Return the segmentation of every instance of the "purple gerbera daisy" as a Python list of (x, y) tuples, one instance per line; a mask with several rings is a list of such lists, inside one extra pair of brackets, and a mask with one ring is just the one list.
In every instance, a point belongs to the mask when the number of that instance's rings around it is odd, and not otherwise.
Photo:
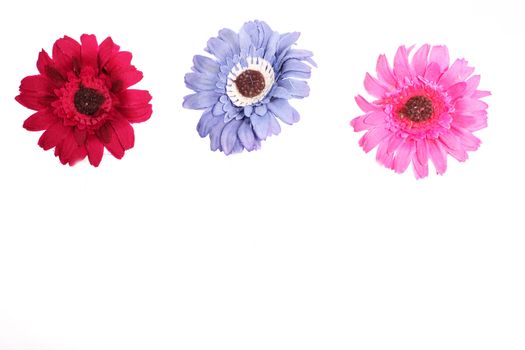
[(196, 92), (184, 98), (183, 106), (190, 109), (205, 110), (197, 126), (197, 130), (202, 138), (209, 135), (212, 151), (220, 150), (228, 155), (246, 150), (250, 151), (259, 149), (261, 141), (272, 135), (278, 135), (281, 129), (278, 119), (287, 124), (293, 124), (299, 120), (299, 114), (287, 101), (293, 98), (303, 98), (309, 95), (309, 87), (306, 81), (311, 75), (311, 65), (315, 66), (312, 52), (292, 48), (301, 34), (297, 32), (280, 34), (272, 30), (264, 21), (246, 22), (238, 33), (228, 29), (221, 29), (218, 36), (210, 39), (205, 50), (216, 57), (214, 59), (200, 55), (194, 56), (192, 72), (185, 75), (186, 86)]

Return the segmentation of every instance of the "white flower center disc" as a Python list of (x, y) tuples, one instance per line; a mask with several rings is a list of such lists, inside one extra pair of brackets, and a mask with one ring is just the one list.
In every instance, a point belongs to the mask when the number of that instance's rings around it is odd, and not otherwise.
[[(247, 67), (242, 67), (240, 63), (234, 66), (228, 75), (226, 87), (227, 95), (235, 106), (242, 107), (255, 104), (261, 101), (267, 94), (272, 87), (275, 81), (275, 74), (272, 65), (264, 59), (260, 57), (249, 57), (245, 60), (249, 63)], [(235, 82), (238, 76), (247, 70), (257, 71), (263, 75), (265, 87), (260, 93), (253, 97), (247, 97), (241, 94)]]

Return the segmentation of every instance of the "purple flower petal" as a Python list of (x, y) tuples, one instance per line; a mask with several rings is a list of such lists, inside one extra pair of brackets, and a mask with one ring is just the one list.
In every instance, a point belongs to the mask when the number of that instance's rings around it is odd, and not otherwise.
[(219, 64), (215, 61), (210, 58), (201, 55), (198, 55), (194, 56), (193, 61), (195, 69), (199, 72), (208, 74), (212, 75), (216, 75), (219, 71)]
[(240, 124), (241, 126), (241, 121), (237, 120), (234, 120), (228, 123), (227, 123), (225, 127), (223, 128), (220, 140), (221, 140), (221, 144), (223, 152), (227, 155), (231, 154), (234, 148), (235, 144), (237, 140), (237, 134)]
[(268, 105), (269, 110), (274, 113), (276, 117), (277, 117), (285, 123), (290, 125), (298, 121), (299, 121), (299, 115), (295, 109), (289, 104), (287, 100), (281, 99), (276, 99), (271, 102)]
[(205, 109), (210, 107), (218, 101), (220, 95), (214, 92), (210, 91), (203, 91), (195, 94), (189, 95), (184, 97), (183, 107), (190, 109)]
[(185, 75), (185, 82), (187, 87), (197, 92), (204, 91), (211, 91), (216, 89), (216, 82), (208, 76), (204, 74), (200, 73), (189, 73)]
[(309, 96), (310, 89), (306, 81), (299, 80), (293, 79), (288, 79), (284, 80), (280, 80), (278, 83), (279, 86), (287, 90), (289, 97), (288, 98), (274, 95), (276, 97), (288, 99), (292, 96), (296, 98), (303, 98)]
[(238, 130), (238, 135), (239, 139), (244, 147), (249, 151), (251, 151), (255, 149), (256, 145), (256, 141), (254, 133), (250, 119), (249, 120), (248, 118), (243, 121)]
[(268, 114), (267, 114), (263, 116), (253, 115), (250, 119), (251, 123), (255, 132), (255, 133), (259, 139), (264, 140), (267, 138), (269, 132), (270, 126), (270, 118)]

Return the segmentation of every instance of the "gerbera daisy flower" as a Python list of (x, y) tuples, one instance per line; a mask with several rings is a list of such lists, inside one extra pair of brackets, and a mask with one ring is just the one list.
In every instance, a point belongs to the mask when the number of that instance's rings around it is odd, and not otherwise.
[(352, 120), (351, 124), (356, 132), (367, 131), (359, 142), (366, 153), (378, 146), (376, 158), (378, 162), (398, 173), (403, 173), (412, 162), (416, 178), (422, 178), (428, 176), (428, 159), (432, 161), (438, 174), (444, 174), (447, 168), (447, 155), (451, 156), (462, 162), (468, 159), (467, 152), (477, 150), (481, 141), (472, 133), (487, 126), (487, 104), (479, 99), (490, 95), (490, 92), (477, 90), (480, 79), (479, 75), (472, 76), (474, 69), (463, 59), (458, 59), (449, 67), (449, 53), (446, 46), (431, 46), (427, 44), (419, 48), (409, 61), (410, 50), (401, 45), (395, 56), (392, 70), (384, 54), (380, 55), (377, 62), (377, 79), (367, 73), (364, 82), (365, 90), (377, 99), (371, 103), (358, 95), (355, 100), (365, 114)]
[(191, 109), (204, 110), (197, 127), (197, 131), (202, 138), (209, 135), (212, 151), (220, 150), (228, 155), (245, 149), (249, 151), (259, 149), (261, 141), (272, 135), (278, 135), (281, 129), (278, 119), (287, 124), (296, 123), (299, 119), (299, 114), (287, 101), (293, 98), (303, 98), (309, 95), (309, 87), (306, 81), (311, 75), (311, 65), (315, 66), (312, 52), (291, 48), (298, 39), (300, 32), (280, 34), (272, 30), (265, 22), (253, 21), (244, 24), (239, 33), (223, 28), (216, 37), (210, 39), (205, 50), (216, 57), (212, 59), (201, 55), (194, 56), (192, 71), (185, 76), (186, 86), (197, 93), (184, 97), (183, 107)]
[(35, 111), (23, 124), (24, 128), (31, 131), (45, 130), (37, 143), (45, 150), (55, 147), (55, 154), (63, 164), (73, 165), (87, 156), (91, 164), (96, 167), (101, 161), (105, 147), (114, 156), (120, 160), (126, 151), (134, 146), (134, 131), (130, 123), (136, 123), (148, 120), (152, 114), (151, 97), (148, 91), (127, 89), (142, 80), (143, 74), (131, 65), (132, 53), (123, 51), (108, 37), (99, 46), (95, 36), (83, 34), (80, 43), (66, 36), (56, 41), (52, 51), (52, 59), (43, 49), (39, 54), (37, 67), (40, 74), (24, 78), (21, 83), (20, 93), (15, 99), (24, 106)]

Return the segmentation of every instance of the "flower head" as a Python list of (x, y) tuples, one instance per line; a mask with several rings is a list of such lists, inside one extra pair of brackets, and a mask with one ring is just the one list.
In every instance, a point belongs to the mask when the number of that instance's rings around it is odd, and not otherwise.
[(293, 124), (299, 120), (299, 114), (287, 101), (293, 98), (303, 98), (309, 95), (309, 88), (305, 79), (310, 78), (311, 68), (305, 61), (315, 66), (310, 51), (295, 49), (291, 47), (298, 39), (300, 34), (296, 32), (292, 33), (280, 34), (274, 31), (265, 22), (255, 21), (244, 24), (239, 33), (223, 28), (217, 37), (212, 38), (208, 41), (206, 51), (216, 57), (212, 58), (199, 55), (194, 56), (192, 71), (185, 76), (186, 86), (197, 93), (184, 97), (183, 107), (204, 111), (196, 129), (202, 138), (209, 135), (212, 151), (219, 150), (228, 155), (245, 150), (251, 151), (260, 148), (261, 141), (272, 135), (278, 135), (281, 129), (278, 119), (287, 124)]
[(37, 67), (40, 74), (24, 78), (21, 83), (20, 93), (15, 99), (24, 106), (35, 111), (24, 123), (24, 128), (31, 131), (45, 131), (37, 142), (45, 151), (55, 147), (55, 154), (63, 164), (73, 165), (87, 156), (92, 166), (99, 166), (105, 148), (118, 159), (124, 156), (125, 151), (134, 146), (134, 130), (130, 124), (146, 121), (152, 115), (151, 97), (148, 91), (127, 89), (142, 80), (142, 73), (131, 65), (132, 54), (118, 49), (109, 36), (99, 46), (95, 36), (83, 34), (80, 43), (66, 36), (56, 41), (52, 51), (52, 59), (43, 49), (39, 54)]
[(464, 59), (458, 59), (449, 67), (449, 54), (446, 46), (430, 46), (426, 44), (417, 50), (409, 62), (409, 54), (411, 50), (401, 46), (396, 53), (392, 70), (384, 54), (379, 56), (376, 69), (378, 78), (371, 77), (367, 72), (364, 83), (365, 89), (377, 99), (370, 103), (360, 96), (356, 96), (356, 102), (365, 114), (352, 120), (351, 124), (356, 132), (367, 131), (359, 142), (364, 151), (368, 152), (377, 146), (377, 161), (398, 173), (403, 173), (412, 162), (416, 178), (428, 176), (428, 159), (432, 161), (438, 174), (444, 174), (447, 167), (447, 155), (451, 156), (462, 162), (468, 158), (467, 151), (476, 151), (481, 143), (472, 133), (487, 126), (487, 104), (479, 99), (490, 95), (490, 92), (477, 90), (480, 80), (480, 75), (471, 76), (474, 70)]

